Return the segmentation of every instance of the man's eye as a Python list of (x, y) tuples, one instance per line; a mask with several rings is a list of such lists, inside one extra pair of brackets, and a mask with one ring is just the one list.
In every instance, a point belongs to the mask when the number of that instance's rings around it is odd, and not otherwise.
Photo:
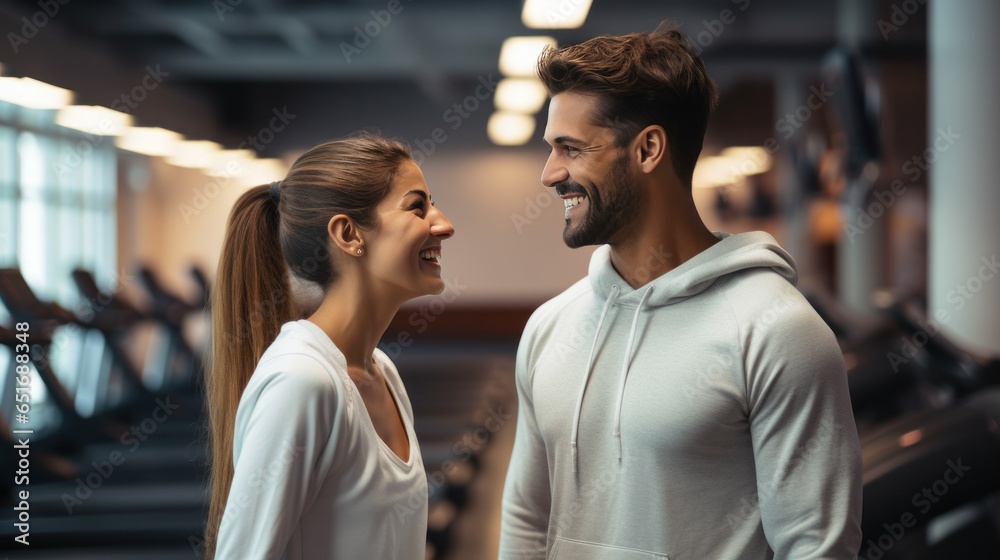
[(565, 153), (570, 154), (578, 153), (580, 150), (577, 148), (570, 146), (565, 146), (564, 149)]

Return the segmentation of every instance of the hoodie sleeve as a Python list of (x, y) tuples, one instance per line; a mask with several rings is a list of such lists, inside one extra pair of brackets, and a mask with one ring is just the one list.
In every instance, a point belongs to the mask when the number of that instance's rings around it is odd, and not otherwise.
[(323, 461), (324, 449), (334, 444), (331, 436), (336, 432), (337, 406), (337, 390), (329, 374), (315, 359), (302, 355), (284, 355), (273, 359), (281, 361), (281, 371), (272, 373), (243, 402), (237, 419), (234, 476), (219, 532), (215, 558), (219, 560), (279, 558), (283, 555), (301, 516), (316, 496), (319, 481), (324, 480), (330, 465)]
[(750, 424), (755, 460), (759, 506), (764, 532), (777, 560), (856, 559), (861, 543), (860, 527), (862, 479), (861, 451), (851, 405), (843, 356), (832, 333), (803, 299), (799, 304), (781, 312), (779, 319), (765, 326), (750, 327), (746, 333), (744, 362), (747, 385)]
[(532, 325), (535, 321), (529, 321), (517, 353), (515, 372), (518, 401), (518, 408), (515, 440), (506, 478), (502, 502), (502, 513), (499, 560), (544, 560), (546, 556), (550, 501), (549, 472), (545, 447), (536, 421), (531, 393), (533, 365), (531, 355)]

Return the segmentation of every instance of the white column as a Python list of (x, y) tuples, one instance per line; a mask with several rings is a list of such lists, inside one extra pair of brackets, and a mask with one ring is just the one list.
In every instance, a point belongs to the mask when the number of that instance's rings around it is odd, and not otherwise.
[(1000, 3), (995, 0), (932, 0), (929, 4), (929, 112), (927, 160), (932, 160), (930, 168), (928, 312), (942, 323), (944, 331), (963, 345), (982, 352), (1000, 353), (1000, 272), (996, 265), (1000, 250), (1000, 87)]

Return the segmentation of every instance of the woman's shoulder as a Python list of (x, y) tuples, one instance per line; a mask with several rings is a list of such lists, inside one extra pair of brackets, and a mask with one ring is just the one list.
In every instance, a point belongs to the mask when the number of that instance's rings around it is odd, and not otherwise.
[(304, 320), (285, 322), (276, 338), (263, 354), (258, 364), (258, 369), (274, 369), (276, 364), (280, 365), (290, 361), (305, 362), (312, 361), (324, 370), (335, 374), (342, 379), (346, 376), (346, 362), (342, 353), (316, 326)]
[(291, 396), (300, 395), (304, 397), (334, 397), (343, 398), (344, 393), (342, 368), (323, 348), (319, 347), (306, 331), (295, 322), (285, 324), (276, 340), (266, 351), (259, 362), (243, 395), (276, 391)]
[(320, 357), (308, 352), (299, 352), (289, 351), (274, 355), (265, 361), (261, 361), (254, 372), (247, 390), (255, 383), (262, 386), (272, 384), (280, 384), (287, 387), (307, 391), (334, 392), (339, 390), (339, 376), (334, 368)]
[(234, 444), (234, 457), (240, 457), (248, 445), (271, 445), (278, 437), (314, 438), (316, 444), (322, 446), (342, 432), (342, 428), (352, 422), (354, 407), (334, 368), (320, 355), (306, 347), (297, 349), (293, 344), (268, 353), (258, 364), (240, 398), (235, 421)]

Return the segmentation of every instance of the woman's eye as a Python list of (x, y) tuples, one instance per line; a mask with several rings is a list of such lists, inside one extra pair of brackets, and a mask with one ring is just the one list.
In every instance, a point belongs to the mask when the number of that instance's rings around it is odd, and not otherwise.
[(425, 209), (425, 204), (422, 200), (413, 204), (410, 208), (411, 212), (413, 210), (420, 210), (422, 213)]

